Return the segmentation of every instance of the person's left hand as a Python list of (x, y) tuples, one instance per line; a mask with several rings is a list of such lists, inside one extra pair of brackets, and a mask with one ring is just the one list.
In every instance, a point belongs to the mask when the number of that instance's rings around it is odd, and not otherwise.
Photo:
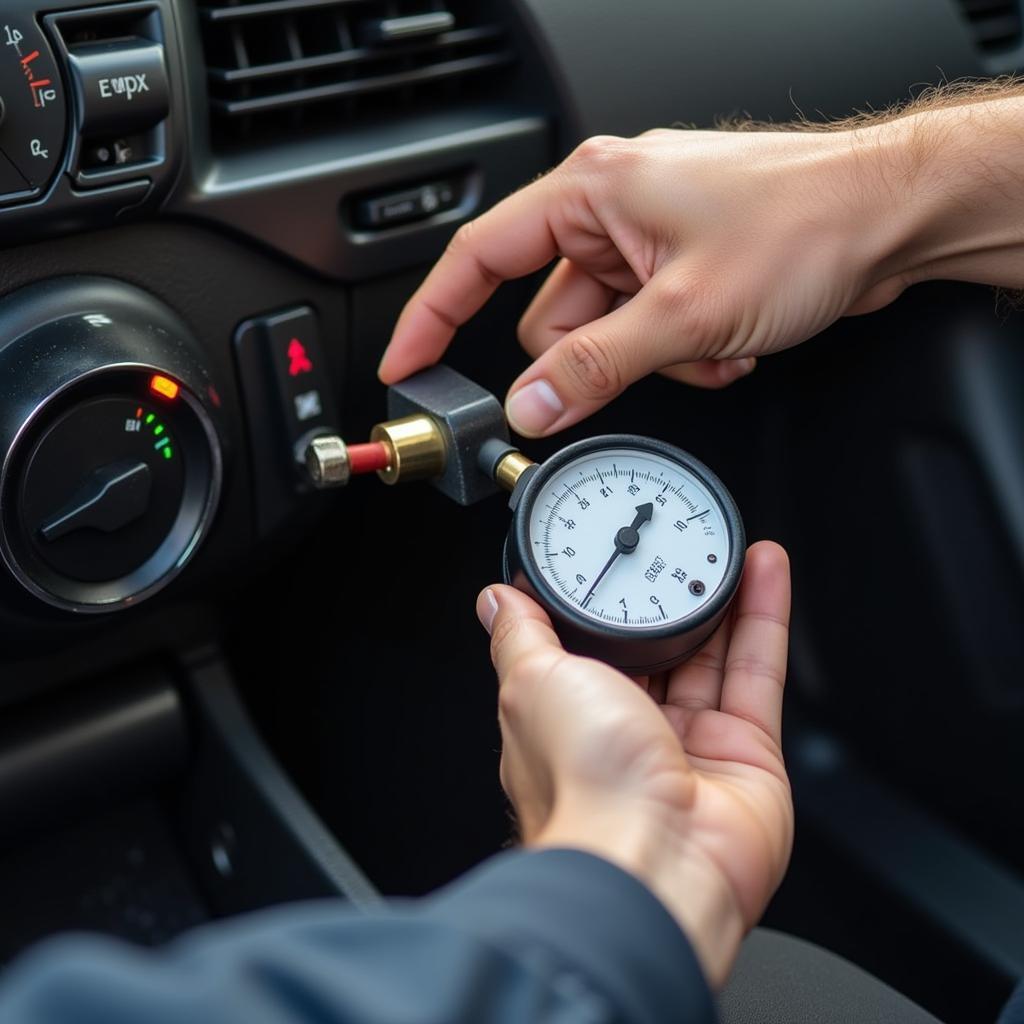
[(637, 875), (661, 899), (691, 940), (712, 984), (722, 984), (744, 933), (756, 923), (785, 872), (792, 842), (792, 804), (780, 746), (782, 698), (787, 653), (790, 588), (788, 560), (780, 546), (764, 541), (749, 548), (742, 583), (730, 614), (703, 650), (671, 673), (635, 682), (606, 665), (565, 653), (541, 608), (513, 587), (490, 587), (478, 598), (478, 614), (492, 636), (492, 656), (500, 678), (499, 707), (503, 737), (502, 782), (517, 812), (526, 845), (573, 847), (596, 853)]

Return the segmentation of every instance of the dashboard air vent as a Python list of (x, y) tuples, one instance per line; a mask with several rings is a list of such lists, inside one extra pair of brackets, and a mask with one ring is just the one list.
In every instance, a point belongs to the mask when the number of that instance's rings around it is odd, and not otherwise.
[(982, 51), (990, 53), (1004, 51), (1018, 46), (1021, 42), (1022, 24), (1020, 0), (958, 0), (960, 7), (967, 19), (977, 45)]
[(456, 102), (470, 90), (477, 100), (488, 82), (514, 59), (504, 27), (481, 17), (479, 0), (199, 0), (215, 148), (241, 143), (272, 143), (282, 137), (332, 127), (339, 131), (357, 122), (375, 123)]

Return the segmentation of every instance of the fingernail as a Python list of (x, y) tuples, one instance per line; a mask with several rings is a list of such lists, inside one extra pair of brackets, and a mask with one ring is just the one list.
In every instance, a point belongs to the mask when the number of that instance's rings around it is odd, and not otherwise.
[(492, 590), (488, 588), (484, 592), (481, 598), (477, 603), (477, 614), (482, 626), (490, 635), (494, 618), (498, 611), (498, 603), (495, 595)]
[(738, 379), (749, 374), (755, 369), (757, 362), (756, 358), (750, 357), (737, 360), (733, 363), (734, 375), (734, 379)]
[(508, 397), (506, 405), (506, 414), (510, 424), (517, 433), (527, 436), (541, 435), (553, 425), (564, 412), (564, 405), (550, 383), (543, 379), (534, 380)]

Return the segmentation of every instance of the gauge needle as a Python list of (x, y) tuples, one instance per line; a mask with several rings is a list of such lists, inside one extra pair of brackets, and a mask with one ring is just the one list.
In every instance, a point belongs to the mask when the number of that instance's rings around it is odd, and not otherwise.
[(581, 603), (581, 607), (585, 607), (599, 584), (616, 560), (621, 554), (630, 554), (635, 551), (639, 543), (639, 529), (653, 518), (653, 503), (646, 503), (636, 507), (636, 515), (630, 525), (620, 528), (617, 532), (614, 539), (615, 549), (610, 557), (594, 581)]

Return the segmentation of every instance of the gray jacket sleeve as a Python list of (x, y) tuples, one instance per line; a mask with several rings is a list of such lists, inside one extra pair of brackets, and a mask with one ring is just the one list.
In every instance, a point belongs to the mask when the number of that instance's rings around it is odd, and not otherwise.
[(512, 852), (495, 858), (437, 894), (366, 914), (332, 901), (289, 905), (204, 927), (155, 952), (92, 936), (59, 937), (24, 956), (4, 974), (0, 990), (0, 1021), (27, 1024), (379, 1024), (607, 1024), (662, 1024), (666, 1021), (709, 1024), (716, 1019), (711, 998), (688, 941), (656, 898), (631, 876), (599, 858), (575, 851)]

